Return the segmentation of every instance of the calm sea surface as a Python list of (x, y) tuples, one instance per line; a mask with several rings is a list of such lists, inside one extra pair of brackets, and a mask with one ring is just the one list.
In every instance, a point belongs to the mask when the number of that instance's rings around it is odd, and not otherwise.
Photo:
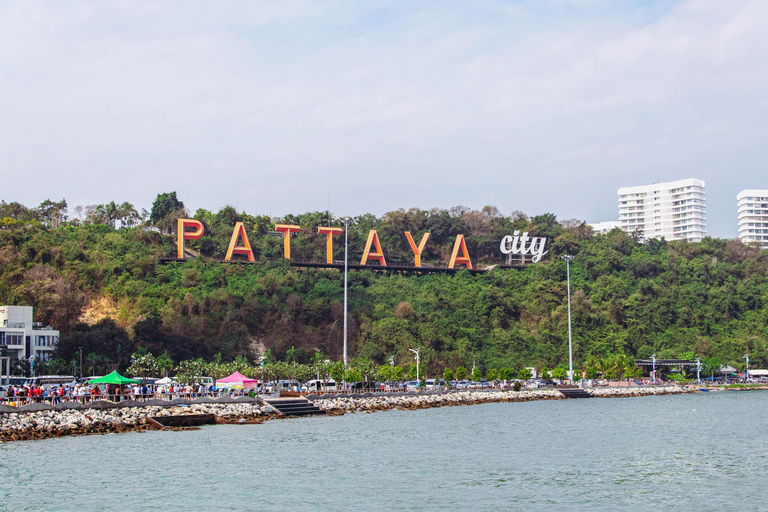
[(0, 444), (0, 511), (147, 511), (390, 510), (459, 511), (540, 510), (764, 510), (768, 504), (768, 392), (712, 393), (695, 395), (618, 399), (591, 399), (498, 404), (273, 421), (260, 425), (209, 426), (198, 431), (134, 433)]

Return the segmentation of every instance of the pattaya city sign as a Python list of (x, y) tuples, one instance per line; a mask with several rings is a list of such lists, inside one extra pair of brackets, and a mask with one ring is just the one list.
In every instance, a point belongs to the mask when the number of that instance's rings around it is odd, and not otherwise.
[(535, 263), (539, 262), (543, 256), (548, 253), (545, 251), (546, 237), (529, 237), (528, 232), (524, 232), (521, 236), (520, 231), (516, 230), (513, 236), (508, 235), (501, 239), (500, 249), (503, 254), (527, 255), (531, 255), (531, 261)]
[[(546, 238), (528, 237), (527, 231), (519, 237), (519, 231), (515, 231), (514, 236), (505, 236), (501, 243), (501, 252), (507, 254), (532, 255), (532, 262), (538, 262), (545, 253)], [(234, 255), (244, 255), (251, 263), (256, 260), (243, 223), (236, 222), (224, 261), (231, 261)], [(185, 241), (199, 239), (204, 235), (203, 223), (195, 219), (178, 219), (177, 230), (177, 259), (185, 259)], [(376, 231), (370, 229), (360, 263), (361, 267), (371, 262), (377, 262), (380, 267), (387, 267), (386, 260)], [(453, 269), (460, 264), (472, 271), (472, 265), (463, 233), (456, 236), (448, 268)], [(423, 234), (417, 245), (411, 233), (406, 231), (405, 236), (414, 255), (414, 268), (422, 268), (421, 258), (430, 235), (428, 232)], [(291, 235), (302, 231), (299, 225), (275, 224), (275, 231), (283, 234), (284, 258), (291, 260)], [(333, 265), (333, 237), (344, 233), (341, 227), (318, 227), (318, 234), (326, 236), (326, 264)]]

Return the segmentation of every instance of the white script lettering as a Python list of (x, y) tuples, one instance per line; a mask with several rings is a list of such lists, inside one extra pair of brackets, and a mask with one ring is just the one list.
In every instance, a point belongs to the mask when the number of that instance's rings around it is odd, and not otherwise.
[[(514, 236), (508, 235), (501, 240), (500, 249), (503, 254), (520, 254), (525, 255), (530, 254), (532, 257), (531, 261), (535, 263), (539, 262), (544, 255), (548, 253), (545, 249), (547, 237), (529, 237), (527, 231), (520, 235), (520, 231), (515, 230)], [(527, 246), (525, 245), (530, 240), (530, 244)]]

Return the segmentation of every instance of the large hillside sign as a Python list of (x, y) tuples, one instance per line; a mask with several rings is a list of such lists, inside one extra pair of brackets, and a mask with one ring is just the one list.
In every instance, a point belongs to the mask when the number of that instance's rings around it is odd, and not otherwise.
[[(400, 270), (418, 270), (423, 268), (421, 258), (431, 233), (424, 233), (417, 245), (410, 232), (404, 232), (414, 256), (414, 267), (388, 267), (376, 230), (370, 229), (359, 266), (354, 264), (352, 268), (371, 267), (370, 262), (378, 263), (375, 268), (390, 268)], [(527, 231), (521, 235), (519, 231), (515, 231), (513, 236), (507, 236), (502, 239), (500, 247), (502, 254), (529, 255), (533, 263), (539, 262), (545, 253), (546, 238), (529, 237)], [(238, 221), (235, 225), (224, 261), (232, 261), (233, 256), (238, 255), (246, 257), (248, 261), (255, 262), (255, 257), (243, 223)], [(185, 260), (185, 241), (199, 239), (204, 235), (204, 226), (198, 219), (178, 219), (177, 230), (177, 260)], [(457, 234), (447, 269), (455, 269), (457, 265), (462, 265), (469, 270), (473, 270), (472, 263), (463, 234)], [(343, 229), (339, 227), (318, 227), (318, 234), (326, 236), (326, 262), (314, 264), (302, 263), (302, 266), (336, 267), (333, 258), (334, 237), (343, 234)], [(275, 224), (275, 232), (283, 234), (284, 258), (291, 260), (291, 235), (302, 231), (299, 225)]]
[[(529, 237), (528, 232), (524, 232), (521, 236), (520, 231), (516, 230), (513, 236), (507, 235), (501, 240), (500, 249), (503, 254), (528, 255), (532, 256), (531, 261), (536, 264), (546, 254), (545, 247), (547, 239), (544, 237)], [(526, 245), (529, 241), (530, 245)]]

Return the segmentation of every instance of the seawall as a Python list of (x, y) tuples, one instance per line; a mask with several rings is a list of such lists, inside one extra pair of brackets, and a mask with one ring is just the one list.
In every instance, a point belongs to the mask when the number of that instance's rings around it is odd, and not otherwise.
[[(521, 402), (537, 400), (550, 400), (567, 399), (564, 395), (555, 389), (513, 391), (509, 390), (469, 391), (432, 394), (389, 394), (389, 396), (369, 394), (363, 397), (333, 397), (325, 396), (315, 399), (316, 406), (327, 410), (330, 415), (338, 415), (353, 412), (372, 412), (393, 409), (421, 409), (435, 407), (471, 405), (486, 403), (511, 402)], [(586, 390), (594, 397), (606, 398), (676, 394), (698, 392), (698, 388), (684, 388), (677, 386), (660, 386), (654, 387), (620, 388), (592, 388)]]
[[(53, 407), (36, 404), (17, 409), (5, 407), (0, 412), (0, 442), (40, 439), (55, 437), (154, 430), (158, 428), (147, 422), (147, 417), (186, 414), (215, 414), (219, 423), (260, 423), (267, 420), (282, 418), (268, 405), (261, 404), (258, 399), (244, 398), (236, 399), (227, 398), (216, 400), (207, 399), (135, 402), (131, 401), (114, 404), (110, 402), (97, 402), (90, 404), (65, 403)], [(354, 412), (372, 412), (396, 409), (418, 409), (491, 403), (566, 399), (557, 389), (515, 390), (490, 390), (419, 393), (398, 393), (310, 396), (316, 405), (326, 410), (329, 415), (341, 415)], [(662, 386), (630, 388), (593, 388), (587, 390), (593, 397), (610, 398), (690, 393), (699, 391), (697, 387)]]

